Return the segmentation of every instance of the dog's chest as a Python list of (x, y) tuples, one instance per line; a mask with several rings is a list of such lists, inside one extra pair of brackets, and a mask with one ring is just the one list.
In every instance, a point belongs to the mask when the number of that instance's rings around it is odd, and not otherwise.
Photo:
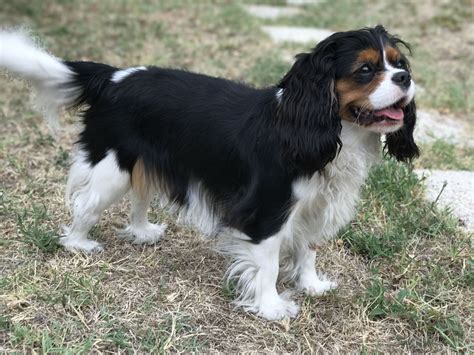
[(296, 200), (290, 219), (291, 234), (298, 239), (302, 237), (314, 244), (318, 244), (336, 235), (340, 228), (347, 224), (354, 216), (361, 188), (367, 178), (370, 167), (377, 159), (380, 145), (379, 138), (370, 136), (354, 144), (344, 145), (338, 157), (326, 167), (323, 173), (316, 172), (311, 178), (301, 178), (293, 184), (293, 193)]

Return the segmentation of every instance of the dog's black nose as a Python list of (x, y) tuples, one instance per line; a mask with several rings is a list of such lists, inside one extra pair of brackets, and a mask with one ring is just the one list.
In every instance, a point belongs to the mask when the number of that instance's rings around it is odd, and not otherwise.
[(408, 71), (402, 71), (397, 73), (392, 76), (392, 81), (397, 85), (398, 85), (404, 89), (407, 89), (410, 85), (411, 81), (411, 77)]

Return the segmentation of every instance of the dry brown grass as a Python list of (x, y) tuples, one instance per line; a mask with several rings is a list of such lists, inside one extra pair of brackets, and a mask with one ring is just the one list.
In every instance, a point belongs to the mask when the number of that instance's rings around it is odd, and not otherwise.
[[(230, 302), (232, 293), (222, 282), (226, 261), (210, 249), (210, 243), (191, 230), (176, 225), (171, 217), (154, 207), (151, 217), (169, 223), (167, 235), (155, 246), (136, 246), (115, 237), (114, 228), (126, 223), (128, 206), (126, 202), (107, 210), (93, 236), (105, 244), (105, 251), (96, 255), (71, 254), (46, 243), (49, 237), (60, 233), (60, 226), (71, 220), (64, 206), (64, 184), (67, 172), (67, 156), (75, 136), (72, 126), (76, 119), (68, 116), (62, 121), (66, 130), (57, 143), (51, 140), (39, 114), (30, 110), (27, 87), (22, 83), (2, 76), (0, 102), (0, 164), (0, 218), (2, 234), (0, 241), (0, 351), (38, 352), (112, 352), (215, 351), (327, 352), (370, 351), (448, 351), (449, 345), (438, 336), (426, 333), (402, 319), (394, 316), (372, 321), (368, 316), (367, 304), (360, 300), (373, 276), (373, 267), (380, 267), (389, 279), (397, 276), (391, 260), (378, 264), (353, 252), (339, 240), (320, 249), (317, 267), (339, 282), (339, 287), (328, 295), (316, 298), (296, 297), (303, 307), (298, 319), (267, 323), (253, 315), (233, 310)], [(256, 23), (241, 13), (237, 6), (229, 3), (183, 6), (168, 2), (152, 5), (142, 2), (121, 4), (112, 0), (99, 3), (87, 2), (52, 1), (33, 4), (27, 1), (7, 0), (0, 12), (0, 23), (11, 25), (25, 24), (37, 31), (56, 55), (69, 58), (102, 61), (119, 66), (153, 63), (179, 67), (237, 79), (245, 78), (258, 58), (274, 54), (276, 49), (257, 29)], [(451, 291), (450, 301), (463, 321), (466, 345), (472, 338), (470, 315), (466, 310), (472, 306), (471, 291), (460, 287)], [(437, 243), (424, 245), (416, 238), (407, 249), (426, 257), (436, 254)], [(470, 260), (465, 250), (456, 260)], [(33, 242), (26, 237), (29, 231), (33, 234)]]

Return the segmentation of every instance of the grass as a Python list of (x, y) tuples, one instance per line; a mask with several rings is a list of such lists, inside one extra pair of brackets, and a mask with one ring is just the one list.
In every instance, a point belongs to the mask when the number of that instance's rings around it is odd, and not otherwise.
[[(426, 340), (430, 341), (434, 338), (457, 350), (467, 350), (466, 336), (462, 323), (453, 308), (452, 289), (470, 290), (472, 286), (472, 271), (462, 266), (469, 262), (470, 240), (468, 236), (458, 235), (454, 240), (452, 236), (457, 234), (457, 222), (450, 213), (423, 199), (423, 186), (409, 167), (399, 165), (390, 159), (372, 170), (360, 209), (359, 217), (342, 233), (341, 238), (350, 250), (370, 262), (374, 275), (370, 283), (360, 296), (368, 318), (374, 321), (394, 320), (404, 322), (420, 334), (423, 343), (411, 343), (413, 347), (422, 346)], [(439, 245), (444, 245), (447, 250), (439, 250)]]
[(60, 247), (57, 243), (57, 238), (55, 233), (52, 229), (45, 228), (43, 223), (48, 217), (47, 212), (45, 207), (33, 206), (32, 211), (23, 211), (23, 213), (19, 215), (17, 224), (20, 232), (21, 240), (27, 244), (35, 247), (43, 252), (50, 253), (56, 252)]
[(246, 76), (250, 82), (257, 86), (262, 87), (266, 86), (275, 85), (281, 78), (281, 74), (287, 72), (291, 65), (287, 62), (278, 56), (278, 53), (274, 53), (274, 54), (264, 58), (258, 58), (253, 66), (251, 67)]
[(463, 170), (474, 171), (474, 147), (460, 147), (440, 139), (439, 139), (430, 144), (424, 144), (422, 147), (422, 154), (420, 158), (417, 162), (417, 166), (429, 169), (454, 170)]
[[(473, 336), (471, 318), (474, 283), (471, 237), (462, 232), (449, 212), (423, 200), (423, 185), (409, 167), (388, 160), (372, 171), (355, 219), (336, 239), (319, 250), (317, 267), (340, 284), (334, 292), (315, 298), (296, 296), (303, 309), (296, 320), (270, 323), (233, 309), (229, 302), (234, 294), (233, 284), (222, 284), (226, 261), (212, 251), (196, 232), (180, 226), (155, 206), (151, 218), (169, 223), (167, 235), (155, 246), (135, 246), (115, 238), (114, 228), (126, 223), (129, 206), (126, 201), (108, 210), (92, 234), (107, 246), (105, 251), (97, 255), (70, 254), (59, 248), (54, 239), (71, 219), (63, 205), (64, 186), (75, 133), (69, 129), (77, 120), (66, 114), (62, 125), (67, 128), (57, 143), (51, 139), (39, 114), (30, 109), (28, 89), (22, 82), (1, 76), (0, 83), (3, 89), (0, 99), (0, 161), (0, 219), (3, 234), (0, 240), (0, 352), (82, 353), (97, 352), (152, 353), (175, 352), (335, 352), (425, 352), (472, 351)], [(233, 1), (144, 1), (124, 2), (109, 0), (97, 2), (8, 0), (3, 2), (0, 22), (7, 26), (29, 25), (52, 53), (65, 58), (101, 61), (122, 67), (146, 64), (179, 67), (265, 86), (277, 82), (290, 64), (281, 54), (295, 54), (308, 48), (298, 44), (274, 45), (257, 29), (267, 21), (252, 19)], [(466, 35), (466, 18), (462, 0), (423, 11), (421, 3), (359, 1), (328, 2), (306, 7), (301, 17), (282, 20), (278, 23), (324, 26), (337, 30), (383, 22), (413, 42), (416, 56), (413, 63), (418, 82), (425, 88), (418, 105), (454, 112), (460, 116), (472, 114), (472, 80), (469, 69), (469, 44), (456, 46)], [(472, 150), (439, 141), (423, 146), (423, 154), (416, 167), (473, 169)]]
[[(376, 321), (380, 321), (386, 319), (399, 319), (405, 322), (422, 333), (435, 336), (456, 350), (462, 351), (468, 350), (463, 344), (463, 340), (465, 336), (463, 328), (459, 320), (456, 316), (443, 313), (443, 301), (436, 299), (436, 296), (428, 293), (421, 295), (414, 290), (403, 288), (391, 293), (381, 280), (375, 279), (368, 287), (362, 301), (367, 310), (369, 319)], [(433, 305), (433, 303), (441, 303), (441, 305)], [(411, 344), (420, 346), (424, 344)]]
[(425, 238), (445, 234), (451, 235), (456, 232), (456, 223), (448, 211), (440, 209), (434, 205), (423, 200), (423, 186), (411, 169), (405, 166), (401, 166), (392, 160), (388, 160), (373, 169), (369, 177), (368, 187), (364, 190), (365, 196), (360, 207), (362, 213), (357, 221), (352, 224), (343, 234), (346, 242), (351, 249), (360, 254), (371, 259), (382, 257), (392, 257), (406, 248), (407, 242), (412, 239), (420, 237)]

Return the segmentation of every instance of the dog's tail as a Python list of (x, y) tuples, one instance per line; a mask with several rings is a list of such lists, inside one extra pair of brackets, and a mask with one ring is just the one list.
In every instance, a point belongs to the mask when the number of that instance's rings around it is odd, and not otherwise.
[(57, 133), (59, 128), (58, 119), (60, 108), (78, 106), (83, 103), (92, 104), (91, 100), (99, 96), (110, 81), (111, 75), (118, 69), (107, 65), (89, 62), (72, 62), (64, 61), (49, 54), (38, 45), (28, 36), (20, 32), (5, 32), (0, 32), (0, 67), (21, 77), (31, 83), (33, 90), (36, 95), (36, 107), (42, 111), (53, 134)]

